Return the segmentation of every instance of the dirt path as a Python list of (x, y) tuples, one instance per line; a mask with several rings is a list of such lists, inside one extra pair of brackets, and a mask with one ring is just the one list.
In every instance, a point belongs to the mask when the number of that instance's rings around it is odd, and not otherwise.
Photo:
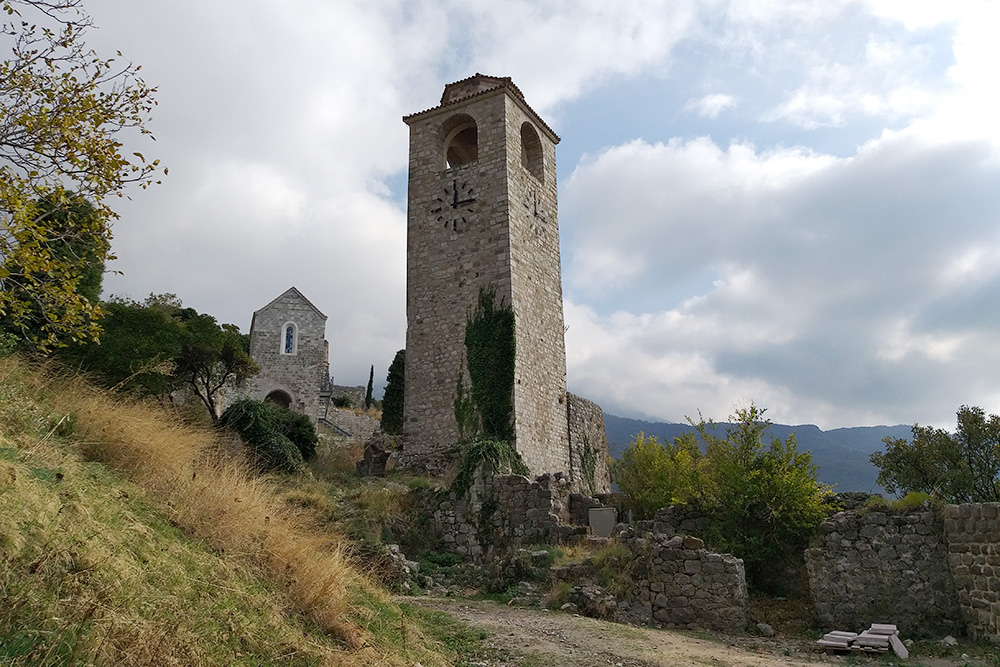
[(814, 653), (800, 643), (783, 643), (779, 641), (741, 637), (726, 641), (699, 639), (696, 634), (627, 626), (574, 615), (531, 608), (510, 607), (487, 601), (447, 598), (413, 597), (405, 599), (408, 603), (446, 612), (489, 633), (491, 642), (512, 652), (512, 659), (496, 667), (511, 667), (524, 664), (558, 667), (669, 667), (693, 665), (706, 665), (716, 667), (747, 667), (815, 665), (830, 661), (822, 654)]

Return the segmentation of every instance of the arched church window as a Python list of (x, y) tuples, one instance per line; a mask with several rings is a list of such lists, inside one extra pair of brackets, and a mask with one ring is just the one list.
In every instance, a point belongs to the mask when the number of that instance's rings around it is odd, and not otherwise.
[(444, 139), (443, 143), (444, 147), (445, 167), (449, 169), (462, 166), (478, 160), (478, 130), (474, 119), (466, 114), (458, 114), (448, 119), (442, 127)]
[(282, 337), (281, 350), (282, 354), (296, 354), (297, 348), (297, 326), (293, 323), (289, 322), (284, 325), (282, 329)]
[(528, 122), (524, 122), (521, 127), (521, 162), (524, 167), (541, 182), (544, 182), (544, 176), (542, 146), (537, 132), (533, 126)]

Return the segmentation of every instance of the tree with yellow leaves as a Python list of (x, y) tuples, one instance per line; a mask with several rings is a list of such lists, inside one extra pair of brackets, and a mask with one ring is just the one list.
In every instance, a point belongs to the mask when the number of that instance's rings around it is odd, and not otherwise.
[[(80, 275), (97, 261), (114, 258), (110, 253), (111, 221), (117, 217), (107, 201), (122, 196), (129, 183), (145, 187), (156, 180), (160, 164), (136, 152), (128, 153), (123, 142), (130, 133), (146, 135), (155, 92), (138, 76), (139, 66), (100, 56), (85, 46), (83, 38), (91, 23), (79, 0), (0, 0), (0, 10), (7, 15), (0, 26), (0, 49), (9, 55), (0, 64), (0, 317), (8, 330), (43, 351), (70, 341), (93, 339), (99, 334), (100, 307), (79, 291)], [(87, 202), (90, 210), (81, 215), (81, 202)]]

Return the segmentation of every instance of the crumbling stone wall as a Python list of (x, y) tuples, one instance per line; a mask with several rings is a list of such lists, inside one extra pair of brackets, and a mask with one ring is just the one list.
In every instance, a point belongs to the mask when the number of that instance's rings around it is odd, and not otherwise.
[(957, 590), (958, 600), (969, 634), (978, 639), (983, 639), (1000, 644), (1000, 503), (949, 505), (944, 507), (944, 532), (947, 544), (947, 561)]
[(620, 537), (636, 557), (635, 575), (639, 577), (637, 593), (639, 605), (649, 613), (650, 618), (671, 628), (702, 629), (733, 632), (741, 632), (746, 628), (748, 597), (743, 560), (731, 555), (712, 553), (704, 548), (704, 542), (697, 537), (627, 531)]
[(955, 584), (948, 566), (948, 546), (945, 539), (942, 519), (929, 508), (900, 514), (877, 511), (859, 512), (855, 511), (839, 512), (826, 520), (819, 526), (820, 546), (807, 550), (805, 556), (815, 612), (822, 625), (847, 630), (866, 627), (873, 622), (894, 623), (904, 634), (919, 635), (957, 634), (963, 630)]
[(577, 480), (581, 489), (590, 496), (610, 491), (610, 475), (607, 462), (608, 454), (608, 446), (603, 411), (597, 403), (568, 392), (567, 410), (570, 450), (570, 468), (573, 479)]
[(533, 482), (520, 475), (493, 475), (475, 483), (467, 496), (460, 498), (454, 492), (415, 489), (418, 514), (428, 518), (431, 528), (444, 549), (469, 558), (479, 558), (498, 548), (544, 543), (562, 543), (574, 536), (586, 535), (586, 527), (568, 524), (571, 487), (569, 478), (561, 473), (543, 475)]
[(743, 561), (731, 555), (712, 553), (704, 548), (704, 542), (697, 537), (657, 534), (629, 526), (619, 536), (620, 542), (627, 547), (631, 555), (627, 563), (621, 563), (624, 578), (631, 581), (631, 589), (615, 597), (594, 584), (579, 583), (599, 580), (598, 568), (590, 561), (552, 569), (555, 579), (577, 584), (570, 592), (571, 599), (584, 614), (636, 623), (658, 623), (670, 628), (711, 630), (729, 632), (741, 632), (746, 628), (748, 598)]
[(326, 421), (333, 425), (348, 437), (365, 443), (380, 427), (379, 420), (368, 414), (355, 412), (349, 409), (339, 409), (331, 407), (326, 412)]

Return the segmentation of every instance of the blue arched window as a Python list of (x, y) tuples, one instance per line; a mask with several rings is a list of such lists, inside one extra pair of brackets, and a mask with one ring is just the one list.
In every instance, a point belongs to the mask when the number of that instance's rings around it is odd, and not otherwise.
[(282, 327), (281, 348), (281, 354), (296, 354), (297, 348), (297, 327), (293, 322), (288, 322)]

